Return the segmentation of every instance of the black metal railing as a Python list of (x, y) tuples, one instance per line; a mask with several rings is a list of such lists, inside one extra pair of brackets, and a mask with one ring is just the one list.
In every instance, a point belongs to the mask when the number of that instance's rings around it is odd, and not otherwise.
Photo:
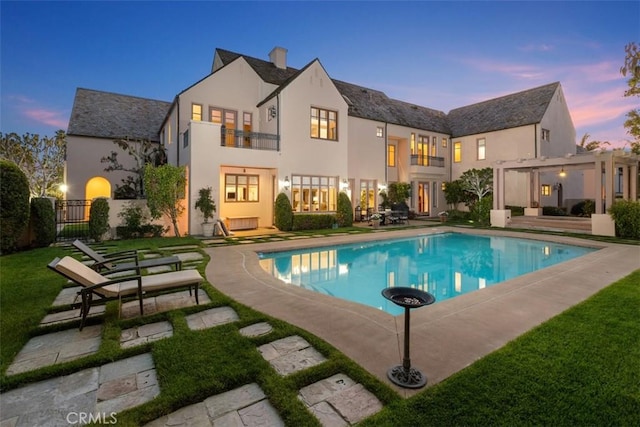
[(241, 130), (231, 129), (226, 129), (222, 127), (221, 146), (250, 149), (260, 150), (279, 151), (279, 135), (253, 132), (245, 132)]
[(411, 155), (411, 165), (427, 166), (440, 167), (445, 167), (445, 161), (444, 157), (438, 157), (423, 155)]

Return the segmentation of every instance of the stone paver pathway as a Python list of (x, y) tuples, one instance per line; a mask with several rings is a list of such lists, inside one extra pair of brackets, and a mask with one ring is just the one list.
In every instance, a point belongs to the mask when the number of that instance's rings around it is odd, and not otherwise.
[(120, 343), (122, 348), (128, 348), (159, 340), (163, 338), (170, 337), (173, 335), (173, 328), (169, 321), (163, 321), (161, 322), (146, 324), (141, 326), (123, 330), (120, 337)]
[(237, 313), (230, 307), (225, 306), (210, 309), (186, 316), (187, 323), (190, 329), (195, 330), (199, 330), (213, 327), (239, 320)]
[(7, 392), (0, 395), (0, 425), (16, 427), (51, 426), (65, 426), (82, 424), (80, 416), (87, 420), (90, 414), (106, 414), (106, 421), (115, 421), (110, 417), (112, 412), (116, 413), (145, 403), (156, 397), (160, 392), (151, 354), (147, 353), (97, 367), (84, 370), (68, 375), (27, 385)]
[(243, 328), (239, 330), (240, 334), (247, 337), (255, 337), (265, 335), (271, 332), (274, 328), (268, 323), (264, 322), (260, 322)]
[(249, 384), (233, 390), (207, 398), (202, 402), (187, 406), (166, 416), (160, 418), (146, 425), (148, 427), (211, 426), (224, 426), (254, 427), (258, 426), (273, 427), (284, 426), (283, 421), (267, 399), (263, 392), (257, 384)]
[(280, 375), (285, 376), (324, 362), (327, 359), (300, 336), (291, 336), (260, 346), (258, 349), (265, 360), (267, 360), (271, 365)]
[(380, 401), (360, 384), (356, 383), (350, 378), (343, 374), (339, 374), (315, 383), (301, 389), (298, 396), (319, 420), (323, 426), (345, 426), (352, 425), (380, 411), (383, 407)]
[(38, 336), (31, 338), (14, 359), (12, 363), (7, 370), (6, 375), (12, 375), (33, 370), (47, 366), (58, 364), (81, 358), (81, 357), (96, 353), (100, 347), (101, 341), (102, 325), (88, 326), (81, 331), (76, 329), (57, 332)]

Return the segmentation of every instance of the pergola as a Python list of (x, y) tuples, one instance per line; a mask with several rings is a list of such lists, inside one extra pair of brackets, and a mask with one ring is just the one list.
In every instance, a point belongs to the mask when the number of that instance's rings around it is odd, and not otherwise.
[(638, 200), (638, 179), (640, 160), (640, 156), (623, 150), (614, 150), (610, 151), (596, 151), (556, 158), (546, 158), (522, 159), (507, 161), (495, 161), (493, 168), (493, 179), (494, 189), (493, 210), (505, 210), (505, 175), (507, 171), (528, 172), (530, 176), (529, 194), (527, 196), (528, 206), (531, 207), (531, 201), (540, 200), (540, 173), (577, 170), (588, 170), (601, 171), (601, 173), (594, 173), (595, 203), (595, 214), (605, 213), (615, 199), (615, 183), (614, 179), (617, 169), (622, 168), (622, 186), (621, 190), (623, 199)]

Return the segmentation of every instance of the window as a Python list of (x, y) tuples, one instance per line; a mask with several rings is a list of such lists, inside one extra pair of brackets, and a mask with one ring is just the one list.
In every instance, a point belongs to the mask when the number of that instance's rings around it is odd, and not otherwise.
[(219, 108), (211, 107), (210, 108), (210, 122), (220, 124), (222, 124), (222, 118), (223, 110)]
[(186, 148), (189, 144), (189, 133), (188, 129), (184, 132), (183, 137), (183, 148)]
[(243, 142), (245, 147), (251, 147), (251, 139), (250, 134), (252, 131), (252, 113), (247, 112), (243, 112), (243, 128), (244, 138)]
[(383, 127), (378, 126), (376, 130), (376, 136), (378, 137), (382, 137), (384, 136)]
[(544, 141), (550, 141), (550, 130), (546, 129), (543, 128), (542, 130), (542, 134), (541, 134), (543, 142)]
[(202, 119), (202, 105), (200, 104), (192, 104), (192, 115), (191, 119), (195, 121), (201, 121)]
[(247, 175), (225, 174), (225, 202), (259, 202), (259, 175)]
[(453, 152), (454, 162), (457, 162), (455, 163), (461, 162), (461, 142), (455, 142), (454, 145), (454, 154)]
[(336, 211), (338, 189), (337, 185), (338, 181), (337, 177), (316, 176), (292, 175), (291, 183), (292, 201), (292, 207), (294, 212), (323, 212)]
[(485, 138), (481, 138), (477, 140), (477, 159), (480, 160), (485, 160), (486, 158), (486, 140)]
[(447, 148), (448, 140), (446, 137), (443, 137), (442, 140), (442, 146), (443, 148)]
[(437, 155), (437, 137), (433, 136), (432, 138), (431, 149), (431, 156), (436, 157)]
[(396, 165), (396, 160), (395, 153), (396, 146), (391, 144), (387, 146), (387, 166), (390, 167), (395, 167)]
[(550, 185), (546, 184), (543, 184), (541, 187), (541, 195), (544, 196), (550, 196), (551, 194), (551, 189)]
[(329, 140), (337, 141), (338, 137), (337, 132), (337, 112), (329, 110), (313, 107), (311, 107), (311, 127), (310, 134), (312, 138), (324, 139)]

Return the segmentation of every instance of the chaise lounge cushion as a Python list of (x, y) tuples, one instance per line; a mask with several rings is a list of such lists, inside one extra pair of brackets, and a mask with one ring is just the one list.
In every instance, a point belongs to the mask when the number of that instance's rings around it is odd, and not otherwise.
[[(202, 276), (195, 270), (180, 270), (154, 275), (142, 276), (142, 292), (155, 292), (167, 289), (182, 287), (199, 285), (203, 280)], [(65, 256), (55, 264), (55, 270), (77, 283), (87, 287), (110, 281), (110, 279), (100, 274), (84, 264), (69, 256)], [(135, 295), (138, 291), (138, 280), (130, 280), (107, 285), (94, 289), (95, 292), (109, 298)]]

